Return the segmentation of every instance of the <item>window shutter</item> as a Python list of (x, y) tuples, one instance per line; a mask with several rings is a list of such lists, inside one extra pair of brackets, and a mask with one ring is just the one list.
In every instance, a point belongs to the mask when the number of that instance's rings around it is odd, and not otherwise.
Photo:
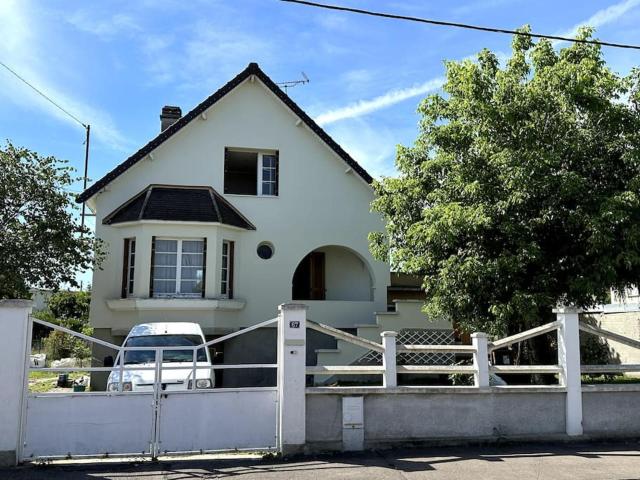
[(126, 238), (125, 240), (124, 238), (123, 258), (122, 284), (121, 287), (121, 298), (127, 298), (128, 286), (128, 273), (129, 267), (128, 263), (129, 259), (130, 239)]
[(231, 241), (229, 243), (229, 250), (228, 255), (229, 255), (228, 278), (228, 285), (227, 289), (228, 293), (228, 298), (233, 300), (233, 292), (234, 270), (234, 250), (235, 242)]
[(151, 252), (151, 262), (150, 271), (149, 294), (149, 298), (153, 298), (153, 293), (154, 295), (153, 288), (154, 269), (155, 257), (155, 253), (156, 237), (152, 235)]
[(277, 196), (279, 195), (279, 151), (277, 151), (275, 157), (275, 178), (274, 195)]
[(207, 240), (206, 236), (203, 240), (203, 259), (202, 280), (202, 293), (201, 291), (202, 298), (205, 298), (206, 282), (206, 272), (207, 250)]

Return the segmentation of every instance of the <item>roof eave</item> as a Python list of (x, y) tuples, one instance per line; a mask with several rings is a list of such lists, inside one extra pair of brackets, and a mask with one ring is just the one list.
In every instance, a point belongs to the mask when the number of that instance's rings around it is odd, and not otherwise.
[(185, 115), (108, 173), (75, 198), (77, 203), (85, 202), (96, 195), (111, 182), (150, 153), (159, 146), (242, 83), (252, 75), (255, 75), (318, 136), (368, 184), (372, 183), (373, 179), (369, 173), (361, 166), (311, 118), (281, 89), (262, 71), (257, 63), (250, 63), (243, 71)]

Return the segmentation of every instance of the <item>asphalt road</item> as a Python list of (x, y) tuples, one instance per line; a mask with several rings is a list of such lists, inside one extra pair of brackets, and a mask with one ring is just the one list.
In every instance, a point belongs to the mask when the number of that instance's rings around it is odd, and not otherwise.
[(0, 470), (0, 480), (45, 479), (98, 480), (146, 479), (188, 480), (206, 478), (231, 478), (241, 480), (268, 479), (380, 479), (495, 480), (561, 479), (634, 480), (640, 479), (640, 442), (609, 444), (577, 444), (435, 448), (423, 450), (397, 450), (305, 458), (292, 461), (265, 461), (258, 457), (234, 456), (189, 460), (173, 459), (156, 462), (145, 461), (124, 463), (104, 462), (59, 465), (29, 466)]

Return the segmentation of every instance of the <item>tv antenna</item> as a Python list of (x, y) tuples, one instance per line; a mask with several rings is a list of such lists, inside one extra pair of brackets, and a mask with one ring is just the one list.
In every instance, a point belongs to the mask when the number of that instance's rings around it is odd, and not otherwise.
[(311, 81), (310, 80), (307, 75), (303, 72), (301, 72), (301, 74), (303, 78), (298, 80), (281, 82), (276, 84), (284, 90), (287, 95), (288, 93), (288, 89), (299, 85), (307, 84)]

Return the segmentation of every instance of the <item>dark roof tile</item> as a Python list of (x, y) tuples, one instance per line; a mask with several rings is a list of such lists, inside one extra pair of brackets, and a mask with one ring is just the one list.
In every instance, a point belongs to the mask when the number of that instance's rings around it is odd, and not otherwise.
[(211, 187), (156, 186), (152, 185), (107, 216), (102, 222), (107, 225), (139, 220), (188, 221), (215, 223), (221, 223), (250, 230), (255, 230), (254, 226), (234, 207)]

